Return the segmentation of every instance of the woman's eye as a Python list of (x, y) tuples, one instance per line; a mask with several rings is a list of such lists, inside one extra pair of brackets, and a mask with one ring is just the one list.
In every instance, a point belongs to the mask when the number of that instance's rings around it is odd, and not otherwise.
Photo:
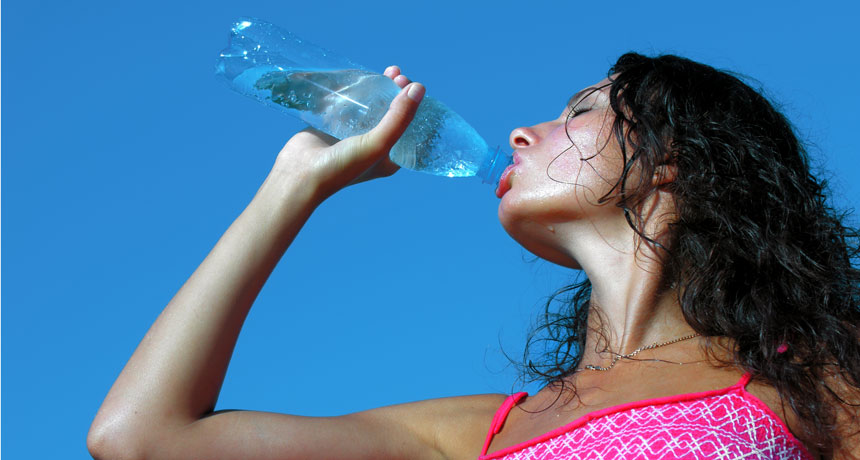
[(576, 108), (576, 107), (572, 109), (571, 110), (569, 114), (569, 118), (573, 118), (590, 110), (589, 108)]

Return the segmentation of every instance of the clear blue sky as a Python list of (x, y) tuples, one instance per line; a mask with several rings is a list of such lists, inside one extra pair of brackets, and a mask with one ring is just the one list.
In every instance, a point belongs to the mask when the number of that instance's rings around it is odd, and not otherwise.
[[(264, 18), (379, 71), (393, 62), (472, 123), (492, 145), (506, 145), (510, 129), (556, 116), (572, 93), (602, 78), (611, 62), (624, 51), (676, 53), (754, 77), (782, 105), (811, 147), (817, 163), (828, 168), (841, 207), (860, 204), (857, 134), (857, 7), (850, 2), (707, 2), (668, 2), (480, 1), (386, 2), (155, 1), (139, 2), (6, 0), (2, 16), (2, 453), (5, 458), (86, 458), (85, 434), (102, 398), (152, 321), (255, 192), (282, 145), (302, 124), (230, 91), (213, 77), (214, 58), (226, 42), (231, 21), (242, 14)], [(515, 378), (499, 348), (519, 357), (528, 324), (544, 298), (573, 274), (534, 259), (507, 236), (496, 219), (497, 201), (490, 187), (475, 180), (445, 179), (404, 171), (388, 179), (351, 188), (324, 204), (311, 219), (263, 290), (239, 341), (218, 406), (316, 415), (344, 413), (382, 405), (448, 395), (512, 391)]]

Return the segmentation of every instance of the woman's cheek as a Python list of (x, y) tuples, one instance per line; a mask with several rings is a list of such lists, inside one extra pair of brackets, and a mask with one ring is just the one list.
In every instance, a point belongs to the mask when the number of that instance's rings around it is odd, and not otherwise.
[(556, 183), (565, 184), (572, 186), (580, 183), (581, 177), (580, 177), (582, 161), (580, 159), (578, 153), (572, 149), (555, 158), (546, 168), (547, 176)]

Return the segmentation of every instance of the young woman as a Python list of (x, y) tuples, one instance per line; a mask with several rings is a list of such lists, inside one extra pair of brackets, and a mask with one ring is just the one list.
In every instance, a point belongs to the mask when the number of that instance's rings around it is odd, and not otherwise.
[(342, 458), (624, 458), (860, 458), (858, 327), (860, 274), (856, 268), (857, 236), (827, 205), (821, 183), (811, 175), (806, 157), (788, 122), (762, 96), (734, 77), (673, 55), (651, 58), (629, 53), (621, 57), (605, 79), (576, 94), (557, 117), (539, 125), (514, 129), (510, 138), (515, 160), (498, 185), (499, 217), (507, 231), (528, 250), (549, 261), (585, 271), (587, 281), (562, 291), (570, 294), (566, 310), (549, 314), (537, 341), (549, 346), (543, 360), (528, 367), (547, 384), (536, 395), (479, 395), (418, 402), (330, 418), (316, 418), (257, 412), (212, 412), (244, 318), (265, 281), (316, 206), (346, 185), (396, 172), (386, 154), (412, 118), (425, 90), (392, 67), (385, 73), (403, 88), (379, 126), (364, 135), (338, 141), (314, 130), (301, 131), (286, 144), (256, 196), (157, 319), (108, 393), (88, 435), (88, 447), (95, 458), (319, 459)]

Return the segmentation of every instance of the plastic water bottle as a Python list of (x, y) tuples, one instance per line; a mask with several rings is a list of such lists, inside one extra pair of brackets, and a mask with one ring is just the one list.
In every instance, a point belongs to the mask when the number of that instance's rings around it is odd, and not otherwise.
[[(228, 47), (221, 52), (216, 64), (216, 75), (225, 79), (231, 88), (299, 118), (310, 125), (339, 139), (367, 132), (380, 121), (400, 89), (392, 80), (303, 40), (276, 26), (254, 18), (241, 18), (233, 24)], [(402, 167), (442, 176), (455, 177), (479, 176), (486, 183), (497, 183), (502, 172), (511, 162), (510, 156), (496, 149), (490, 149), (485, 141), (463, 118), (432, 97), (425, 96), (412, 123), (390, 152), (390, 159)]]

